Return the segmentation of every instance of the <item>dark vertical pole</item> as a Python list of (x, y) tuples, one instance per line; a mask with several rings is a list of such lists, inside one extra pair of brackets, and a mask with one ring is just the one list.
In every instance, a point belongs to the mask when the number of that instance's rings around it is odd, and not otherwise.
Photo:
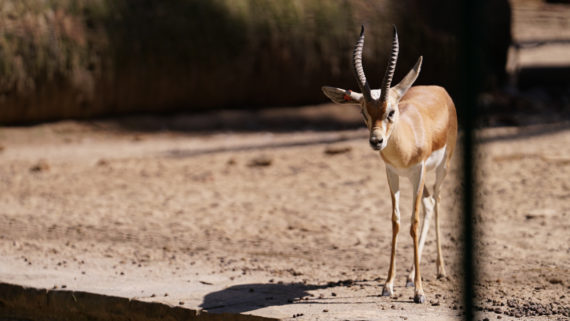
[(474, 239), (474, 195), (476, 190), (475, 171), (475, 160), (474, 124), (476, 117), (476, 107), (477, 96), (481, 82), (480, 72), (481, 60), (480, 52), (482, 43), (480, 37), (482, 0), (462, 0), (460, 19), (462, 23), (459, 37), (460, 55), (457, 59), (460, 85), (460, 108), (458, 108), (461, 127), (463, 131), (463, 139), (462, 143), (463, 151), (464, 192), (463, 199), (463, 236), (464, 240), (463, 261), (464, 282), (463, 283), (465, 316), (464, 320), (471, 321), (474, 317), (475, 284), (477, 273), (474, 257), (475, 244)]

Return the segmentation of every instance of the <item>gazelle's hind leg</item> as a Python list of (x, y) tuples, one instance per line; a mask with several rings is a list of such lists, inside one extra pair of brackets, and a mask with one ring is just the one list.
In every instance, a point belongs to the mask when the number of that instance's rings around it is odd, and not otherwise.
[[(419, 242), (419, 257), (420, 263), (424, 245), (426, 240), (432, 215), (433, 215), (435, 202), (433, 197), (430, 194), (428, 188), (424, 184), (424, 188), (422, 198), (422, 205), (423, 219), (421, 232)], [(406, 287), (414, 287), (414, 280), (415, 270), (413, 262), (411, 267), (410, 272), (407, 277)]]
[(435, 208), (435, 226), (436, 232), (437, 254), (437, 277), (442, 278), (446, 276), (445, 266), (442, 254), (441, 245), (440, 229), (439, 220), (439, 207), (441, 186), (446, 175), (449, 164), (449, 160), (439, 165), (436, 169), (436, 177), (434, 189)]

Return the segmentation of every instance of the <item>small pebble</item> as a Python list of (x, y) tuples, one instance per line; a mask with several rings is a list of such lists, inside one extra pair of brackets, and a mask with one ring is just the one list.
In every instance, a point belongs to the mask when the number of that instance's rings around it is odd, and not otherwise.
[(40, 160), (40, 161), (31, 167), (30, 170), (32, 172), (44, 172), (49, 170), (50, 168), (49, 164), (44, 160)]
[(325, 154), (332, 155), (334, 155), (346, 153), (350, 152), (352, 150), (351, 146), (350, 146), (331, 145), (327, 146), (325, 150)]
[(552, 278), (548, 281), (552, 284), (563, 284), (563, 281), (560, 279), (556, 278)]
[(249, 167), (266, 167), (272, 165), (273, 161), (274, 160), (270, 157), (265, 155), (260, 155), (250, 160), (248, 164)]

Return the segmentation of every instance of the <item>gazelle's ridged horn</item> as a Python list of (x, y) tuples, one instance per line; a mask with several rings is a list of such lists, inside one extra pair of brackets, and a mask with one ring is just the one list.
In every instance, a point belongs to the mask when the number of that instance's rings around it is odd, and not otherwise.
[(394, 24), (393, 36), (393, 40), (392, 44), (391, 55), (382, 83), (381, 90), (381, 94), (380, 101), (383, 102), (387, 99), (391, 84), (394, 74), (397, 60), (398, 56), (399, 46), (397, 31), (396, 27)]
[(371, 90), (366, 78), (363, 68), (362, 63), (362, 55), (364, 43), (364, 25), (362, 25), (361, 31), (359, 39), (356, 44), (353, 53), (353, 70), (357, 79), (358, 84), (361, 90), (366, 101), (372, 101)]

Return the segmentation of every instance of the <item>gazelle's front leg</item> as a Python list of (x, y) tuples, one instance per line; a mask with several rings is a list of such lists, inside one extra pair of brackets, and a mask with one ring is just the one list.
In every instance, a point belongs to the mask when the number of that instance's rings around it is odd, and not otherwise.
[(393, 234), (392, 239), (392, 246), (391, 251), (390, 266), (386, 283), (383, 289), (382, 294), (384, 296), (393, 296), (393, 286), (395, 275), (395, 256), (397, 241), (397, 235), (399, 231), (400, 225), (399, 198), (400, 194), (399, 183), (399, 179), (398, 175), (387, 168), (387, 177), (391, 195), (392, 203), (392, 230)]
[(413, 211), (411, 221), (410, 235), (412, 236), (414, 248), (414, 265), (415, 269), (414, 282), (415, 289), (414, 302), (419, 303), (425, 302), (425, 296), (423, 290), (420, 269), (420, 265), (419, 242), (418, 237), (419, 215), (421, 206), (421, 202), (424, 186), (424, 179), (425, 165), (423, 161), (419, 166), (416, 172), (411, 179), (413, 186)]

